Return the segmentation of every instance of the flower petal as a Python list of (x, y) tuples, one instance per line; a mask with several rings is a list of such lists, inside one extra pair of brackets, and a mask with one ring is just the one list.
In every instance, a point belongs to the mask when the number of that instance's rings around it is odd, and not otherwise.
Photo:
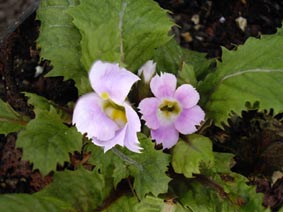
[(155, 75), (152, 79), (150, 83), (150, 87), (152, 92), (155, 96), (159, 98), (166, 97), (173, 97), (174, 93), (176, 89), (177, 80), (175, 76), (173, 74), (165, 73), (163, 74), (159, 75), (161, 76)]
[(185, 134), (190, 134), (195, 132), (196, 131), (197, 131), (196, 125), (200, 125), (200, 122), (204, 120), (205, 114), (203, 110), (202, 110), (198, 105), (188, 109), (183, 109), (183, 110), (177, 119), (174, 124), (176, 128), (180, 133)]
[(73, 118), (72, 122), (76, 125), (77, 129), (82, 133), (87, 133), (87, 137), (91, 138), (95, 137), (101, 140), (108, 140), (114, 137), (115, 133), (119, 128), (117, 124), (107, 117), (103, 112), (101, 108), (101, 98), (97, 94), (93, 93), (89, 93), (80, 97), (74, 109)]
[(156, 63), (155, 63), (151, 60), (147, 61), (138, 71), (138, 74), (141, 78), (142, 76), (145, 83), (149, 83), (154, 74), (155, 74), (156, 70)]
[(112, 148), (116, 145), (124, 146), (124, 142), (127, 129), (126, 124), (123, 128), (117, 131), (115, 136), (112, 139), (105, 141), (100, 140), (94, 137), (92, 138), (92, 142), (96, 145), (104, 147), (104, 153), (111, 149)]
[(139, 145), (138, 137), (137, 136), (137, 132), (140, 132), (141, 128), (141, 125), (139, 117), (135, 111), (134, 111), (130, 105), (126, 104), (125, 103), (125, 108), (127, 120), (128, 121), (126, 125), (127, 129), (125, 137), (124, 144), (128, 149), (134, 152), (140, 153), (141, 148), (142, 149)]
[(150, 128), (153, 129), (157, 129), (160, 125), (159, 121), (157, 117), (158, 105), (159, 107), (160, 100), (156, 98), (152, 97), (150, 98), (146, 98), (141, 101), (138, 107), (139, 108), (142, 115), (142, 119), (146, 121), (146, 125)]
[(93, 65), (90, 71), (89, 76), (92, 87), (96, 93), (100, 96), (107, 94), (111, 100), (118, 104), (122, 104), (126, 98), (132, 86), (135, 82), (139, 80), (139, 77), (124, 68), (120, 68), (118, 64), (114, 64), (105, 62), (97, 61)]
[(141, 129), (141, 125), (139, 117), (135, 110), (127, 103), (124, 103), (124, 105), (127, 121), (130, 126), (131, 124), (131, 127), (134, 131), (139, 132)]
[(155, 130), (151, 130), (151, 135), (152, 139), (155, 139), (157, 144), (158, 144), (162, 143), (163, 147), (163, 149), (167, 148), (171, 148), (173, 146), (177, 143), (179, 137), (179, 133), (178, 132), (175, 128), (174, 125), (169, 125), (171, 126), (162, 127)]
[(198, 103), (200, 97), (199, 94), (194, 87), (188, 84), (184, 84), (177, 88), (177, 89), (174, 95), (174, 96), (181, 104), (183, 108), (190, 108), (194, 106)]

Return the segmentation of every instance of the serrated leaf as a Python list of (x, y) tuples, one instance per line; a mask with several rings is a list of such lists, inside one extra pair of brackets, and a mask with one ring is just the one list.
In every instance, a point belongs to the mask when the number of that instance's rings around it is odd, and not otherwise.
[(135, 177), (134, 183), (134, 187), (139, 198), (142, 199), (146, 194), (151, 193), (156, 196), (161, 193), (166, 193), (168, 189), (168, 184), (171, 179), (165, 173), (168, 169), (170, 158), (170, 156), (166, 154), (159, 150), (159, 151), (154, 149), (154, 143), (148, 138), (144, 134), (139, 134), (138, 136), (142, 147), (144, 148), (143, 152), (140, 154), (129, 153), (129, 156), (138, 163), (133, 165), (129, 166), (131, 176)]
[(131, 212), (135, 211), (134, 208), (135, 206), (138, 202), (137, 198), (135, 197), (124, 195), (122, 196), (114, 202), (108, 207), (104, 210), (101, 212)]
[(256, 193), (255, 187), (246, 185), (247, 180), (246, 178), (238, 174), (230, 172), (231, 173), (221, 176), (217, 174), (213, 176), (204, 176), (204, 178), (200, 178), (197, 180), (189, 181), (185, 186), (183, 185), (182, 193), (178, 193), (179, 199), (183, 206), (195, 212), (201, 211), (208, 212), (213, 212), (217, 211), (221, 212), (232, 211), (269, 211), (269, 209), (265, 209), (262, 205), (262, 200), (263, 194)]
[(227, 123), (227, 120), (231, 111), (239, 115), (241, 114), (241, 111), (246, 109), (245, 105), (246, 101), (252, 103), (259, 102), (259, 110), (261, 111), (264, 109), (273, 109), (275, 114), (283, 111), (283, 96), (282, 98), (283, 88), (282, 84), (283, 80), (283, 69), (255, 69), (253, 70), (248, 70), (225, 76), (221, 81), (210, 97), (205, 107), (206, 109), (206, 115), (214, 120), (216, 125), (221, 126), (221, 122)]
[(189, 143), (186, 142), (181, 140), (177, 143), (173, 150), (172, 161), (172, 165), (176, 173), (184, 174), (187, 178), (189, 178), (193, 177), (193, 174), (199, 174), (200, 172), (200, 167), (201, 163), (205, 163), (208, 166), (212, 166), (214, 163), (214, 156), (212, 150), (212, 143), (209, 138), (200, 135), (194, 134), (193, 135), (189, 135), (188, 138)]
[(53, 182), (43, 190), (35, 195), (42, 198), (51, 196), (58, 198), (58, 199), (71, 205), (78, 211), (85, 212), (92, 211), (96, 211), (95, 209), (102, 204), (103, 201), (110, 191), (109, 187), (105, 183), (103, 176), (95, 171), (88, 171), (83, 168), (79, 168), (78, 170), (72, 171), (56, 172), (53, 178)]
[(24, 130), (19, 133), (17, 141), (16, 146), (23, 149), (23, 159), (28, 160), (33, 164), (33, 169), (39, 169), (42, 174), (45, 175), (49, 172), (56, 169), (58, 163), (62, 164), (66, 161), (69, 161), (69, 152), (80, 151), (82, 143), (82, 136), (74, 127), (70, 128), (66, 126), (62, 123), (60, 118), (56, 113), (55, 109), (53, 109), (48, 112), (44, 111), (38, 112), (36, 118), (30, 121)]
[(53, 102), (50, 100), (49, 100), (42, 96), (32, 93), (24, 92), (25, 96), (29, 97), (28, 98), (28, 104), (33, 105), (35, 114), (40, 113), (43, 111), (45, 111), (47, 112), (51, 110), (55, 107), (57, 109), (56, 110), (56, 112), (60, 117), (64, 123), (71, 123), (71, 115), (66, 112), (62, 109), (61, 108), (57, 108), (56, 107), (58, 106)]
[(167, 72), (171, 73), (176, 74), (179, 69), (179, 68), (185, 59), (185, 55), (183, 50), (177, 43), (175, 39), (172, 39), (164, 45), (156, 49), (155, 54), (153, 59), (156, 63), (157, 64), (156, 68), (158, 72)]
[(89, 143), (85, 145), (84, 150), (87, 152), (91, 152), (91, 156), (89, 160), (88, 161), (89, 163), (95, 165), (96, 169), (102, 174), (106, 177), (111, 178), (112, 178), (112, 184), (113, 184), (115, 188), (119, 182), (123, 179), (127, 178), (129, 175), (129, 171), (126, 167), (126, 166), (125, 162), (118, 157), (113, 151), (109, 151), (105, 153), (104, 152), (102, 148), (97, 146), (92, 143)]
[(52, 105), (51, 101), (50, 101), (44, 97), (33, 93), (24, 92), (24, 94), (27, 98), (28, 96), (28, 104), (33, 105), (34, 107), (35, 114), (37, 111), (38, 110), (42, 111), (43, 110), (50, 111)]
[(129, 70), (135, 71), (148, 60), (152, 58), (154, 53), (155, 48), (164, 45), (171, 37), (167, 35), (173, 23), (169, 19), (165, 10), (161, 9), (156, 2), (145, 0), (134, 1), (136, 0), (106, 0), (102, 1), (96, 0), (83, 0), (76, 8), (70, 9), (68, 13), (71, 14), (74, 19), (73, 23), (75, 24), (82, 34), (82, 63), (87, 70), (93, 62), (98, 59), (113, 62), (119, 62), (126, 65)]
[(66, 203), (54, 198), (48, 197), (50, 198), (39, 198), (33, 195), (27, 194), (6, 194), (0, 196), (0, 211), (13, 212), (29, 212), (33, 211), (46, 212), (64, 212), (68, 211), (70, 212), (74, 212), (76, 211), (72, 208)]
[(87, 71), (82, 66), (80, 62), (81, 53), (81, 49), (80, 45), (81, 37), (80, 33), (72, 23), (72, 17), (66, 13), (66, 9), (77, 6), (79, 2), (78, 0), (71, 1), (61, 0), (46, 0), (40, 1), (40, 5), (37, 11), (37, 17), (41, 22), (39, 39), (37, 41), (39, 46), (41, 49), (40, 56), (45, 59), (50, 60), (53, 67), (53, 69), (46, 75), (50, 77), (57, 76), (64, 76), (64, 80), (73, 79), (76, 83), (79, 93), (84, 93), (90, 89)]
[(193, 67), (195, 76), (198, 80), (202, 79), (203, 75), (207, 74), (207, 73), (210, 69), (210, 65), (212, 61), (206, 58), (204, 53), (201, 53), (183, 48), (177, 43), (175, 39), (172, 39), (164, 45), (156, 49), (154, 57), (154, 60), (157, 64), (157, 71), (160, 72), (167, 72), (172, 73), (178, 76), (178, 70), (182, 69), (182, 64), (185, 63)]
[(277, 93), (282, 93), (282, 86), (278, 85), (282, 81), (283, 73), (282, 74), (283, 63), (281, 59), (283, 55), (281, 50), (283, 47), (283, 38), (282, 31), (274, 35), (267, 35), (262, 37), (262, 39), (249, 38), (244, 45), (238, 47), (236, 51), (223, 50), (222, 59), (222, 63), (219, 62), (216, 71), (208, 75), (200, 85), (199, 90), (201, 94), (201, 105), (204, 105), (207, 112), (208, 117), (215, 120), (216, 123), (219, 127), (221, 122), (226, 122), (229, 114), (232, 110), (238, 114), (245, 109), (245, 104), (248, 100), (251, 104), (255, 103), (252, 101), (258, 101), (260, 105), (259, 110), (274, 108), (276, 114), (282, 110), (283, 97)]
[(262, 204), (263, 198), (263, 194), (261, 193), (257, 193), (256, 191), (256, 187), (247, 184), (248, 180), (247, 178), (239, 174), (232, 172), (224, 174), (216, 174), (210, 177), (211, 180), (218, 185), (220, 185), (224, 190), (227, 196), (228, 197), (223, 196), (220, 198), (228, 203), (229, 203), (230, 207), (232, 206), (232, 207), (237, 209), (237, 211), (263, 211), (267, 212), (270, 211), (270, 210), (263, 207)]
[(92, 152), (90, 162), (97, 166), (97, 167), (104, 175), (113, 176), (113, 181), (115, 186), (123, 179), (130, 175), (134, 177), (134, 187), (139, 198), (142, 199), (146, 193), (151, 193), (157, 196), (157, 195), (161, 193), (166, 193), (168, 188), (168, 183), (170, 179), (166, 174), (167, 169), (169, 164), (170, 156), (160, 151), (154, 150), (154, 143), (148, 138), (144, 134), (139, 134), (139, 138), (141, 145), (144, 149), (140, 154), (131, 152), (125, 149), (120, 148), (116, 148), (104, 154), (101, 148), (90, 145), (85, 149)]
[(11, 132), (16, 132), (24, 128), (26, 125), (27, 124), (25, 120), (23, 120), (23, 117), (22, 117), (7, 103), (0, 99), (0, 134), (5, 134), (5, 135)]
[(186, 209), (182, 207), (179, 203), (170, 202), (170, 201), (167, 202), (157, 197), (150, 196), (146, 196), (146, 198), (145, 198), (134, 207), (135, 211), (142, 212), (158, 212), (162, 211), (174, 212), (190, 212), (191, 210)]
[(215, 173), (221, 173), (219, 172), (225, 173), (230, 172), (230, 170), (232, 167), (233, 163), (233, 159), (235, 155), (230, 153), (214, 152), (213, 151), (215, 162), (214, 166), (212, 168)]
[(190, 84), (195, 87), (197, 86), (197, 82), (194, 69), (192, 65), (184, 63), (182, 64), (182, 68), (178, 73), (178, 85), (186, 84)]
[(217, 192), (210, 188), (205, 186), (198, 182), (194, 182), (187, 186), (186, 193), (181, 196), (180, 197), (180, 201), (184, 207), (190, 209), (191, 212), (217, 212), (236, 211), (237, 207), (233, 207), (233, 205), (230, 205), (229, 200), (225, 201), (225, 200), (220, 198), (217, 194)]

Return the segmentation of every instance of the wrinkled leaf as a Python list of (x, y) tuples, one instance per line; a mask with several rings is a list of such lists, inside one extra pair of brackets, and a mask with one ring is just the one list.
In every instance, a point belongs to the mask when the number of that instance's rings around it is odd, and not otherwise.
[(71, 205), (78, 211), (86, 212), (91, 211), (95, 211), (96, 208), (101, 205), (103, 201), (109, 193), (110, 191), (109, 187), (106, 185), (102, 175), (97, 173), (96, 171), (89, 171), (82, 168), (77, 169), (79, 170), (72, 171), (56, 172), (53, 178), (53, 183), (35, 195), (39, 197), (44, 198), (52, 196)]
[(49, 100), (42, 96), (32, 93), (24, 92), (25, 96), (29, 97), (28, 98), (28, 103), (34, 106), (34, 110), (35, 114), (40, 113), (45, 110), (47, 112), (53, 109), (54, 106), (56, 108), (56, 112), (60, 117), (64, 123), (71, 123), (71, 119), (70, 114), (67, 113), (67, 112), (60, 108), (58, 108), (56, 104), (50, 100)]
[(24, 128), (26, 124), (26, 120), (25, 122), (22, 117), (7, 103), (5, 103), (1, 98), (0, 101), (0, 134), (7, 134), (11, 132), (16, 132)]
[(160, 151), (154, 150), (154, 143), (148, 138), (144, 134), (139, 134), (139, 140), (141, 145), (144, 149), (141, 154), (137, 154), (130, 152), (128, 154), (133, 160), (137, 162), (129, 166), (130, 174), (135, 178), (134, 183), (134, 187), (136, 192), (140, 199), (146, 194), (151, 193), (156, 196), (161, 193), (166, 193), (168, 189), (168, 184), (171, 179), (165, 174), (168, 169), (170, 158), (170, 156), (166, 154), (159, 150)]
[(174, 39), (172, 39), (165, 45), (160, 47), (156, 49), (154, 57), (154, 60), (157, 64), (156, 68), (159, 73), (162, 72), (167, 72), (171, 73), (176, 74), (184, 60), (185, 60), (185, 56), (183, 51), (182, 49), (177, 43)]
[(180, 140), (176, 145), (173, 150), (172, 161), (172, 165), (176, 173), (183, 174), (188, 178), (194, 177), (193, 176), (193, 174), (199, 174), (200, 172), (200, 166), (202, 162), (208, 166), (212, 166), (214, 163), (214, 156), (212, 150), (212, 143), (209, 138), (200, 135), (194, 134), (188, 136), (188, 143), (184, 141)]
[(178, 203), (174, 203), (173, 200), (169, 201), (171, 200), (164, 201), (164, 200), (157, 197), (150, 196), (146, 196), (146, 198), (145, 198), (135, 206), (135, 211), (142, 212), (158, 212), (162, 211), (171, 212), (189, 212), (191, 211), (184, 208)]
[(129, 70), (135, 71), (148, 60), (152, 58), (154, 53), (155, 48), (165, 44), (171, 38), (167, 34), (173, 24), (169, 19), (165, 10), (161, 9), (156, 2), (145, 0), (118, 0), (114, 1), (110, 0), (83, 0), (79, 6), (68, 11), (74, 19), (73, 23), (75, 24), (82, 34), (82, 62), (86, 70), (97, 59), (114, 62), (119, 62), (126, 65)]
[(65, 211), (71, 212), (75, 212), (75, 211), (71, 206), (66, 203), (54, 198), (48, 197), (50, 198), (39, 198), (33, 195), (27, 194), (7, 194), (3, 195), (0, 195), (0, 211), (11, 212), (29, 212), (33, 211), (44, 212), (67, 212)]
[(230, 113), (233, 111), (239, 115), (242, 110), (246, 109), (245, 104), (249, 101), (252, 105), (257, 101), (259, 104), (259, 110), (269, 109), (273, 108), (275, 113), (283, 112), (283, 96), (281, 95), (283, 90), (281, 83), (283, 79), (283, 64), (282, 60), (283, 54), (281, 50), (283, 47), (283, 39), (282, 30), (274, 35), (263, 36), (262, 39), (249, 38), (245, 44), (241, 46), (240, 45), (236, 51), (230, 51), (223, 49), (222, 63), (218, 63), (216, 71), (208, 75), (199, 87), (201, 94), (201, 104), (204, 105), (208, 117), (214, 120), (217, 125), (220, 126), (222, 122), (226, 123)]
[(90, 89), (88, 81), (87, 71), (82, 66), (80, 62), (81, 52), (81, 45), (80, 47), (81, 36), (79, 32), (72, 22), (72, 17), (65, 12), (69, 8), (75, 7), (80, 2), (77, 0), (72, 1), (60, 0), (45, 0), (40, 2), (40, 5), (37, 11), (37, 18), (41, 21), (40, 34), (37, 43), (41, 49), (40, 56), (45, 59), (50, 60), (53, 67), (53, 69), (46, 75), (50, 77), (57, 76), (64, 76), (64, 80), (73, 79), (76, 83), (79, 93), (84, 93)]
[(197, 86), (197, 82), (194, 69), (192, 65), (184, 63), (182, 64), (182, 68), (178, 73), (178, 83), (179, 85), (186, 84), (190, 84), (195, 87)]
[(257, 193), (255, 187), (246, 185), (248, 179), (238, 174), (230, 172), (229, 174), (216, 174), (209, 176), (203, 176), (196, 179), (198, 180), (191, 180), (185, 184), (183, 184), (182, 188), (177, 194), (182, 205), (186, 208), (190, 209), (190, 211), (198, 212), (199, 211), (210, 212), (221, 211), (219, 212), (234, 211), (265, 211), (267, 212), (271, 210), (265, 209), (262, 205), (263, 194)]
[(104, 210), (101, 212), (119, 212), (117, 211), (126, 212), (132, 212), (135, 206), (138, 202), (137, 198), (136, 197), (126, 196), (128, 195), (124, 195), (118, 199), (114, 202), (108, 207)]
[(231, 111), (235, 112), (236, 114), (240, 115), (242, 110), (245, 110), (245, 103), (248, 102), (252, 103), (259, 102), (259, 110), (268, 109), (273, 108), (275, 114), (283, 111), (283, 100), (282, 96), (283, 90), (282, 84), (283, 78), (283, 69), (276, 70), (270, 69), (255, 69), (253, 70), (248, 70), (234, 74), (225, 76), (222, 80), (218, 86), (214, 91), (205, 107), (207, 112), (206, 115), (214, 120), (217, 125), (221, 127), (221, 122), (227, 123), (227, 120)]
[(223, 173), (230, 172), (230, 170), (234, 164), (233, 165), (234, 161), (233, 159), (235, 155), (230, 153), (214, 152), (213, 151), (215, 162), (214, 167), (213, 165), (212, 170), (216, 173), (221, 172)]
[(39, 169), (42, 174), (45, 175), (49, 172), (56, 169), (58, 163), (62, 164), (66, 161), (69, 161), (69, 153), (76, 151), (80, 151), (82, 143), (82, 136), (74, 127), (70, 128), (66, 126), (62, 123), (60, 118), (56, 113), (55, 109), (50, 110), (49, 112), (45, 111), (38, 112), (36, 118), (30, 121), (24, 130), (19, 133), (17, 141), (16, 146), (23, 149), (23, 159), (28, 160), (33, 164), (33, 169)]
[[(175, 39), (172, 39), (163, 46), (160, 47), (156, 49), (154, 57), (154, 61), (157, 62), (157, 71), (160, 72), (167, 72), (175, 74), (178, 76), (178, 70), (180, 71), (182, 68), (182, 64), (185, 63), (193, 68), (194, 72), (194, 74), (198, 80), (202, 79), (207, 73), (207, 72), (211, 71), (210, 65), (213, 61), (206, 58), (204, 53), (202, 53), (190, 50), (183, 48), (177, 43)], [(188, 80), (190, 79), (185, 79)]]
[(143, 198), (145, 194), (150, 193), (157, 195), (161, 193), (166, 193), (168, 188), (168, 183), (170, 179), (166, 174), (167, 169), (169, 164), (170, 156), (160, 151), (154, 150), (154, 143), (148, 138), (144, 134), (139, 134), (139, 139), (141, 146), (145, 149), (140, 154), (131, 152), (123, 148), (115, 148), (105, 154), (104, 154), (102, 149), (93, 145), (89, 145), (86, 149), (87, 151), (91, 151), (92, 155), (90, 161), (92, 164), (96, 165), (99, 170), (105, 175), (113, 177), (113, 182), (115, 186), (123, 179), (130, 175), (134, 177), (134, 183), (133, 185), (139, 198)]

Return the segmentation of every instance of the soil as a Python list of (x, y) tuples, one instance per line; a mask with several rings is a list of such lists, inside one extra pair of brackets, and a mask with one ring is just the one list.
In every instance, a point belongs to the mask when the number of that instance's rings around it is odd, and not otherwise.
[[(156, 0), (162, 7), (171, 11), (171, 16), (178, 26), (172, 29), (176, 39), (183, 47), (206, 53), (208, 58), (217, 58), (221, 60), (221, 46), (231, 49), (245, 42), (247, 38), (251, 36), (258, 37), (262, 34), (271, 34), (276, 32), (277, 28), (281, 26), (283, 15), (283, 3), (279, 0), (225, 0), (221, 1), (197, 0)], [(205, 133), (214, 141), (214, 149), (218, 151), (232, 152), (236, 155), (235, 159), (237, 163), (234, 170), (250, 178), (250, 184), (256, 184), (258, 192), (265, 193), (263, 204), (271, 207), (275, 211), (283, 205), (283, 178), (279, 177), (272, 184), (271, 175), (283, 165), (273, 161), (283, 161), (281, 154), (283, 147), (283, 140), (282, 136), (283, 126), (282, 115), (274, 114), (270, 110), (260, 114), (256, 111), (243, 112), (242, 118), (236, 117), (230, 120), (224, 131), (213, 126)], [(6, 37), (1, 44), (0, 51), (0, 98), (7, 102), (18, 112), (34, 118), (33, 109), (27, 104), (27, 100), (21, 92), (25, 91), (39, 94), (61, 105), (65, 105), (68, 101), (76, 101), (78, 93), (72, 80), (64, 81), (62, 77), (45, 78), (45, 74), (52, 69), (48, 61), (42, 60), (39, 56), (39, 50), (36, 45), (36, 41), (39, 31), (40, 23), (35, 20), (35, 13), (33, 13), (12, 33)], [(16, 134), (12, 133), (5, 136), (0, 134), (0, 193), (16, 193), (20, 192), (31, 193), (38, 191), (52, 181), (52, 174), (44, 177), (37, 171), (32, 171), (32, 165), (25, 161), (21, 160), (21, 150), (15, 148)], [(35, 75), (36, 66), (42, 66), (44, 71), (39, 76)], [(240, 140), (240, 144), (235, 142)], [(269, 167), (271, 163), (274, 167)]]

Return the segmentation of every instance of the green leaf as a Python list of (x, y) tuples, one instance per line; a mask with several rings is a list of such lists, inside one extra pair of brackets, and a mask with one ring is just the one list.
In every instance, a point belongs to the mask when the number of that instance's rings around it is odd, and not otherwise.
[(0, 134), (7, 134), (11, 132), (15, 132), (19, 131), (25, 127), (26, 123), (20, 115), (15, 111), (13, 109), (8, 103), (5, 103), (1, 98), (0, 100)]
[(23, 159), (28, 160), (33, 164), (33, 169), (39, 169), (42, 174), (45, 175), (52, 170), (55, 170), (58, 163), (62, 164), (66, 161), (69, 161), (69, 152), (80, 151), (82, 143), (82, 136), (74, 127), (70, 128), (64, 125), (61, 121), (60, 117), (56, 114), (55, 109), (50, 110), (49, 112), (45, 111), (38, 112), (36, 118), (30, 121), (26, 127), (26, 129), (20, 132), (17, 139), (16, 146), (23, 149)]
[(100, 171), (98, 172), (102, 174), (106, 177), (108, 177), (112, 179), (112, 184), (113, 184), (115, 188), (119, 182), (123, 179), (127, 178), (129, 175), (129, 170), (125, 167), (127, 166), (124, 161), (119, 158), (113, 151), (109, 151), (105, 153), (104, 152), (102, 148), (97, 146), (90, 142), (84, 146), (84, 151), (87, 152), (91, 152), (91, 156), (89, 160), (88, 161), (89, 163), (95, 165), (96, 169)]
[[(154, 57), (154, 60), (157, 64), (157, 71), (160, 72), (167, 72), (172, 73), (178, 76), (178, 71), (182, 70), (182, 66), (184, 63), (190, 66), (192, 66), (193, 71), (194, 69), (194, 74), (198, 80), (202, 79), (202, 78), (207, 72), (211, 70), (210, 65), (212, 61), (213, 60), (208, 60), (205, 56), (205, 54), (183, 48), (177, 43), (175, 39), (172, 39), (164, 45), (156, 49)], [(191, 80), (186, 78), (185, 78), (187, 80)]]
[(0, 195), (0, 211), (13, 212), (29, 212), (33, 211), (44, 212), (66, 212), (66, 211), (70, 212), (74, 212), (76, 211), (72, 208), (66, 203), (54, 198), (48, 197), (50, 198), (40, 198), (33, 195), (27, 194), (6, 194), (4, 195)]
[(282, 95), (283, 91), (282, 83), (283, 79), (283, 69), (275, 70), (277, 69), (255, 69), (253, 70), (248, 70), (236, 73), (237, 74), (228, 75), (225, 77), (214, 91), (205, 107), (206, 107), (207, 116), (213, 119), (218, 126), (221, 126), (221, 122), (227, 123), (227, 120), (231, 111), (232, 111), (239, 115), (241, 114), (241, 111), (246, 109), (245, 105), (246, 101), (252, 103), (259, 102), (259, 108), (261, 112), (264, 109), (269, 109), (273, 108), (275, 114), (283, 111), (283, 99)]
[(47, 112), (51, 110), (52, 110), (55, 106), (57, 115), (59, 115), (61, 119), (64, 123), (71, 123), (71, 115), (62, 109), (58, 107), (55, 103), (50, 100), (49, 100), (42, 96), (32, 93), (24, 92), (25, 96), (29, 97), (28, 98), (28, 104), (33, 105), (35, 114), (41, 113), (44, 109)]
[(129, 152), (128, 156), (138, 163), (133, 163), (129, 168), (130, 170), (130, 174), (135, 178), (134, 183), (134, 187), (139, 198), (142, 199), (146, 194), (151, 193), (156, 196), (161, 193), (166, 193), (168, 189), (168, 184), (171, 179), (165, 173), (168, 169), (170, 158), (170, 156), (166, 154), (159, 150), (159, 151), (154, 149), (154, 143), (148, 138), (142, 134), (138, 134), (141, 145), (144, 149), (141, 154), (137, 154), (127, 151)]
[(229, 174), (219, 175), (220, 174), (215, 174), (211, 176), (201, 176), (198, 178), (188, 181), (187, 179), (187, 183), (182, 185), (182, 189), (176, 194), (179, 196), (179, 200), (185, 208), (188, 208), (192, 211), (196, 212), (200, 211), (209, 212), (213, 212), (217, 211), (221, 212), (232, 211), (269, 211), (269, 209), (265, 209), (262, 205), (263, 195), (264, 194), (256, 193), (255, 187), (246, 185), (247, 180), (246, 178), (238, 174), (230, 172)]
[(119, 62), (126, 65), (129, 70), (135, 71), (148, 60), (152, 58), (154, 53), (155, 48), (164, 45), (171, 37), (167, 35), (173, 23), (167, 15), (165, 10), (161, 9), (156, 2), (145, 0), (115, 0), (106, 0), (102, 1), (98, 0), (83, 0), (80, 5), (68, 11), (74, 19), (73, 23), (75, 24), (82, 34), (82, 62), (86, 70), (89, 69), (91, 65), (94, 61), (99, 59), (104, 61)]
[(42, 198), (52, 196), (71, 205), (78, 211), (85, 212), (92, 211), (96, 211), (95, 209), (102, 204), (103, 201), (110, 191), (109, 187), (105, 183), (103, 176), (95, 171), (89, 171), (82, 168), (77, 169), (79, 170), (72, 171), (56, 172), (53, 178), (53, 182), (48, 186), (35, 195)]
[(281, 95), (283, 90), (281, 83), (283, 79), (283, 62), (282, 60), (283, 54), (281, 50), (283, 47), (283, 36), (281, 31), (278, 34), (263, 36), (262, 39), (249, 38), (245, 44), (241, 46), (240, 45), (236, 51), (223, 50), (222, 63), (218, 63), (217, 70), (206, 77), (204, 81), (200, 84), (199, 89), (201, 93), (201, 103), (207, 112), (207, 117), (212, 118), (219, 127), (223, 121), (225, 124), (232, 110), (239, 115), (242, 110), (246, 109), (245, 105), (247, 101), (253, 104), (258, 101), (260, 111), (267, 109), (273, 108), (275, 113), (283, 112), (283, 96)]
[(39, 112), (43, 110), (50, 111), (52, 106), (54, 106), (51, 101), (42, 96), (40, 96), (36, 94), (32, 93), (24, 92), (24, 94), (27, 98), (28, 96), (28, 104), (33, 105), (36, 114), (39, 109)]
[(185, 55), (183, 50), (180, 46), (176, 41), (175, 39), (172, 39), (164, 45), (156, 49), (155, 54), (153, 60), (157, 63), (156, 68), (159, 73), (162, 72), (166, 72), (176, 74), (184, 60), (185, 60)]
[(202, 162), (208, 166), (212, 166), (214, 163), (214, 156), (212, 150), (212, 143), (209, 138), (200, 135), (194, 134), (188, 136), (188, 143), (184, 141), (180, 140), (176, 145), (173, 150), (172, 161), (172, 165), (176, 173), (184, 174), (187, 178), (189, 178), (193, 177), (193, 174), (199, 174), (200, 172), (200, 166)]
[(200, 182), (195, 182), (195, 181), (188, 185), (186, 189), (186, 193), (184, 194), (180, 197), (180, 201), (184, 207), (190, 209), (190, 211), (195, 212), (217, 212), (236, 211), (237, 207), (232, 205), (230, 205), (229, 200), (222, 199), (222, 198), (218, 196), (217, 191), (216, 191), (211, 188), (207, 186), (202, 185)]
[(178, 85), (186, 84), (190, 84), (195, 87), (197, 86), (197, 82), (194, 69), (192, 65), (184, 63), (182, 64), (182, 68), (178, 73)]
[(76, 83), (79, 93), (86, 93), (90, 88), (88, 81), (88, 73), (82, 66), (80, 62), (81, 54), (81, 49), (80, 45), (81, 37), (80, 33), (72, 23), (72, 17), (65, 12), (69, 8), (75, 7), (80, 2), (77, 0), (72, 1), (60, 0), (46, 0), (40, 1), (40, 5), (37, 11), (37, 18), (41, 21), (40, 34), (37, 41), (39, 46), (41, 49), (40, 55), (42, 58), (50, 60), (53, 67), (53, 70), (46, 75), (50, 77), (59, 76), (64, 76), (64, 80), (73, 79)]
[(134, 187), (139, 198), (142, 199), (146, 193), (151, 193), (156, 196), (161, 193), (166, 193), (168, 189), (168, 183), (170, 179), (165, 172), (167, 171), (170, 159), (170, 156), (160, 151), (154, 150), (154, 143), (148, 138), (144, 134), (139, 134), (139, 139), (141, 146), (145, 149), (140, 154), (131, 152), (124, 148), (115, 148), (108, 152), (104, 154), (101, 148), (90, 145), (86, 146), (86, 151), (91, 151), (92, 153), (91, 158), (88, 162), (95, 164), (103, 175), (113, 176), (113, 182), (115, 186), (123, 179), (130, 175), (134, 177)]
[(236, 173), (230, 173), (229, 175), (234, 180), (229, 180), (225, 181), (224, 178), (219, 178), (219, 184), (223, 186), (225, 190), (229, 195), (234, 205), (238, 204), (240, 207), (239, 211), (245, 212), (246, 211), (270, 211), (270, 210), (263, 207), (262, 204), (263, 198), (263, 194), (261, 193), (257, 193), (256, 190), (255, 186), (251, 186), (247, 185), (248, 179), (241, 175)]
[(126, 196), (128, 195), (124, 195), (122, 196), (114, 202), (108, 207), (104, 210), (101, 212), (132, 212), (135, 210), (133, 210), (135, 206), (138, 202), (138, 201), (136, 197)]
[(189, 212), (191, 211), (184, 208), (178, 203), (174, 203), (169, 201), (167, 202), (157, 197), (150, 196), (146, 196), (142, 201), (135, 206), (135, 211), (142, 212), (158, 212), (162, 211), (175, 212)]
[(226, 173), (232, 171), (229, 169), (231, 169), (234, 162), (233, 158), (234, 158), (235, 155), (230, 153), (213, 152), (215, 161), (214, 167), (213, 165), (212, 170), (216, 173), (223, 172), (221, 173)]

